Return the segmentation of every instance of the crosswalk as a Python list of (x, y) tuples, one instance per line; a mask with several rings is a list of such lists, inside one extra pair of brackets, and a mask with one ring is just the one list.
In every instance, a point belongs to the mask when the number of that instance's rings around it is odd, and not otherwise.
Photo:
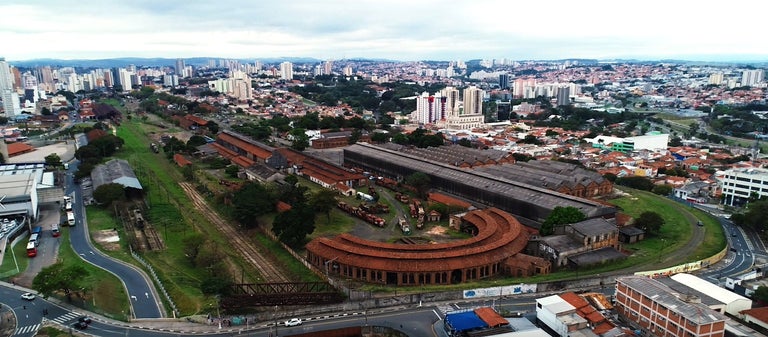
[(34, 324), (36, 325), (32, 325), (21, 327), (20, 327), (15, 331), (14, 335), (22, 335), (30, 333), (36, 333), (39, 328), (40, 328), (40, 324)]
[(81, 315), (77, 313), (73, 312), (69, 312), (65, 314), (49, 320), (51, 320), (57, 323), (66, 325), (67, 322), (75, 319)]
[[(75, 312), (69, 312), (67, 313), (51, 319), (50, 320), (63, 325), (68, 325), (68, 323), (73, 321), (82, 315)], [(32, 333), (32, 334), (36, 333), (39, 328), (40, 328), (41, 324), (36, 324), (32, 325), (17, 328), (17, 329), (12, 336), (19, 335), (23, 335)]]

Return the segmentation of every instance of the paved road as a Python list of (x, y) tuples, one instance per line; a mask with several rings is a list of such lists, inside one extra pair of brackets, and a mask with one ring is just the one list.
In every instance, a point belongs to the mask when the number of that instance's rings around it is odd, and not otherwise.
[(158, 318), (165, 317), (165, 312), (160, 303), (159, 298), (152, 282), (144, 272), (134, 267), (107, 256), (95, 249), (90, 240), (87, 229), (87, 224), (81, 189), (73, 183), (73, 174), (77, 169), (77, 162), (72, 162), (70, 166), (65, 193), (73, 196), (73, 207), (76, 217), (76, 226), (70, 229), (70, 241), (75, 252), (88, 262), (112, 273), (122, 281), (130, 298), (131, 310), (133, 318)]

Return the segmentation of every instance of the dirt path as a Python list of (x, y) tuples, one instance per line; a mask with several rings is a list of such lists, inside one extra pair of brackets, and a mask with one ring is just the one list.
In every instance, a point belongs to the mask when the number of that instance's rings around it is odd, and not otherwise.
[(215, 210), (210, 207), (204, 199), (190, 183), (182, 182), (179, 184), (194, 204), (196, 209), (212, 223), (224, 235), (231, 246), (245, 261), (251, 265), (258, 271), (262, 278), (261, 282), (291, 282), (290, 278), (285, 275), (279, 266), (261, 253), (258, 247), (248, 240), (245, 239), (240, 231), (229, 223), (221, 218)]

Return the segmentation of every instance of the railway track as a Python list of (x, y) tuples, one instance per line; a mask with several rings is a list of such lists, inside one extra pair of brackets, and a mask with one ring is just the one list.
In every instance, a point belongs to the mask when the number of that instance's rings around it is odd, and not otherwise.
[(245, 239), (239, 231), (230, 224), (222, 219), (208, 204), (191, 183), (181, 182), (180, 185), (193, 203), (198, 211), (213, 224), (226, 237), (232, 248), (240, 254), (244, 260), (253, 266), (260, 274), (264, 282), (269, 282), (278, 283), (291, 281), (271, 260), (265, 257), (253, 243)]

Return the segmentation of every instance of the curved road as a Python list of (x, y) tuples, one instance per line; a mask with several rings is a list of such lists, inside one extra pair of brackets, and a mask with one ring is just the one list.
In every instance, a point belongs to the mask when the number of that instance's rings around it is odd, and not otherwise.
[(129, 296), (132, 318), (160, 318), (165, 317), (165, 311), (163, 310), (153, 283), (144, 272), (133, 266), (107, 256), (95, 248), (90, 241), (87, 229), (87, 224), (80, 186), (73, 184), (73, 175), (77, 168), (78, 163), (75, 161), (70, 163), (69, 174), (67, 173), (65, 193), (73, 196), (73, 209), (76, 220), (76, 226), (70, 229), (70, 239), (73, 250), (84, 260), (113, 274), (122, 281)]

